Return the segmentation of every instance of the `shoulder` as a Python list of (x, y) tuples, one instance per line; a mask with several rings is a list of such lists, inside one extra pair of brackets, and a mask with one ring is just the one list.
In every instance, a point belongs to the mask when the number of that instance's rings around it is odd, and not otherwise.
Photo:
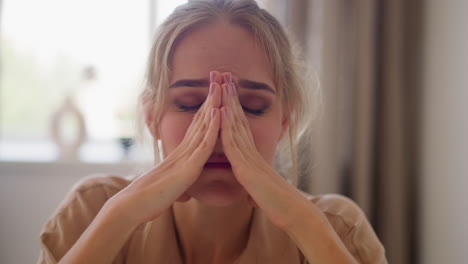
[(357, 225), (363, 221), (368, 221), (365, 215), (361, 209), (354, 201), (347, 197), (339, 194), (324, 194), (315, 196), (309, 195), (307, 196), (309, 200), (315, 204), (328, 218), (333, 217), (337, 217), (341, 219), (346, 226), (350, 228)]
[(99, 191), (104, 192), (107, 196), (112, 196), (130, 184), (131, 180), (118, 176), (113, 175), (99, 174), (94, 174), (83, 178), (74, 185), (71, 190), (69, 194), (84, 194), (90, 191)]
[(131, 180), (126, 179), (118, 176), (101, 174), (94, 174), (83, 178), (74, 185), (60, 204), (51, 218), (60, 217), (64, 215), (73, 213), (74, 216), (81, 211), (91, 211), (95, 214), (99, 211), (103, 204), (110, 198), (118, 192), (130, 184)]
[(336, 194), (325, 194), (315, 196), (303, 193), (306, 197), (320, 209), (327, 218), (330, 224), (352, 255), (362, 263), (387, 263), (385, 256), (385, 251), (383, 246), (374, 231), (362, 209), (352, 200), (342, 195)]
[[(42, 259), (60, 259), (76, 241), (93, 220), (103, 206), (111, 197), (130, 184), (131, 180), (112, 175), (103, 175), (91, 175), (84, 178), (74, 185), (44, 226), (40, 235), (40, 240), (42, 249), (41, 253)], [(54, 264), (54, 261), (49, 262)]]
[(77, 209), (85, 209), (85, 207), (89, 209), (98, 209), (110, 198), (128, 185), (131, 181), (122, 177), (112, 175), (98, 174), (94, 174), (85, 177), (76, 183), (70, 190), (64, 199), (60, 204), (55, 214), (59, 215), (66, 210)]
[(303, 191), (300, 191), (303, 196), (305, 197), (315, 205), (325, 214), (328, 216), (337, 216), (341, 218), (348, 226), (352, 226), (366, 217), (365, 215), (358, 205), (352, 200), (344, 195), (331, 193), (331, 194), (312, 195)]

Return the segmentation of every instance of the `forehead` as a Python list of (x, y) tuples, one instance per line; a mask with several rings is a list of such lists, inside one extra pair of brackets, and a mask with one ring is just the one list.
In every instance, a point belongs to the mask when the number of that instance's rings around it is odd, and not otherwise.
[(210, 71), (215, 70), (223, 72), (228, 71), (233, 73), (234, 77), (264, 82), (274, 87), (272, 75), (272, 69), (265, 52), (261, 46), (250, 32), (238, 26), (227, 24), (227, 22), (219, 22), (209, 25), (205, 25), (190, 32), (184, 36), (176, 46), (173, 55), (171, 62), (172, 73), (170, 77), (171, 82), (181, 78), (207, 78)]

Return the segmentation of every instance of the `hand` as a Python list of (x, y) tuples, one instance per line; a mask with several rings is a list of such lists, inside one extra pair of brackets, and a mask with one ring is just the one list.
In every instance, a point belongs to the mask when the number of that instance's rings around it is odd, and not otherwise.
[(111, 199), (114, 204), (126, 215), (134, 216), (132, 222), (142, 223), (154, 219), (171, 206), (176, 201), (185, 201), (191, 198), (185, 192), (197, 179), (201, 173), (204, 165), (209, 158), (213, 151), (217, 140), (220, 126), (220, 114), (219, 109), (221, 101), (221, 75), (217, 76), (213, 75), (214, 79), (210, 87), (210, 91), (206, 100), (194, 116), (193, 120), (188, 129), (183, 140), (173, 152), (158, 165), (146, 173), (135, 180), (128, 186)]
[(234, 83), (230, 81), (230, 73), (225, 73), (222, 88), (221, 125), (221, 140), (225, 154), (231, 164), (232, 169), (235, 177), (248, 193), (250, 202), (255, 206), (260, 208), (269, 218), (271, 222), (280, 227), (284, 227), (290, 223), (289, 215), (290, 209), (290, 201), (295, 199), (286, 199), (284, 198), (296, 197), (302, 199), (300, 192), (277, 173), (263, 158), (257, 149), (248, 122), (238, 98), (236, 88)]

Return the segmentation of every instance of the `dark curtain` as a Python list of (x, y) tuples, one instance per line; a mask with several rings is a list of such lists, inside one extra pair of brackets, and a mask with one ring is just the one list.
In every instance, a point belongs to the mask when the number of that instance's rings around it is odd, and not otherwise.
[[(419, 144), (420, 111), (422, 92), (420, 79), (423, 0), (408, 1), (400, 0), (366, 0), (358, 1), (336, 0), (317, 0), (305, 1), (295, 0), (282, 2), (274, 13), (302, 45), (307, 62), (318, 72), (323, 93), (323, 103), (322, 118), (316, 122), (311, 139), (312, 145), (309, 167), (302, 167), (311, 175), (303, 175), (301, 187), (313, 194), (334, 192), (345, 194), (357, 202), (369, 218), (386, 249), (389, 263), (409, 264), (418, 263), (418, 220)], [(279, 0), (265, 1), (272, 6)]]

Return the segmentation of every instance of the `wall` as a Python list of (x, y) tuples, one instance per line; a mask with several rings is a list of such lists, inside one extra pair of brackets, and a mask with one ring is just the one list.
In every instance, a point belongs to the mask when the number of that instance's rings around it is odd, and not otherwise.
[(468, 244), (468, 204), (467, 200), (468, 172), (468, 52), (468, 1), (460, 0), (445, 1), (435, 0), (428, 0), (426, 7), (425, 25), (424, 70), (424, 97), (422, 178), (421, 199), (422, 203), (421, 226), (421, 256), (420, 263), (428, 264), (451, 263), (467, 263), (468, 255), (466, 248)]
[(85, 176), (94, 173), (109, 173), (119, 175), (131, 175), (134, 165), (125, 163), (115, 164), (56, 163), (10, 163), (0, 162), (0, 247), (0, 264), (36, 263), (39, 253), (39, 243), (38, 239), (40, 231), (48, 218), (52, 214), (73, 184)]

